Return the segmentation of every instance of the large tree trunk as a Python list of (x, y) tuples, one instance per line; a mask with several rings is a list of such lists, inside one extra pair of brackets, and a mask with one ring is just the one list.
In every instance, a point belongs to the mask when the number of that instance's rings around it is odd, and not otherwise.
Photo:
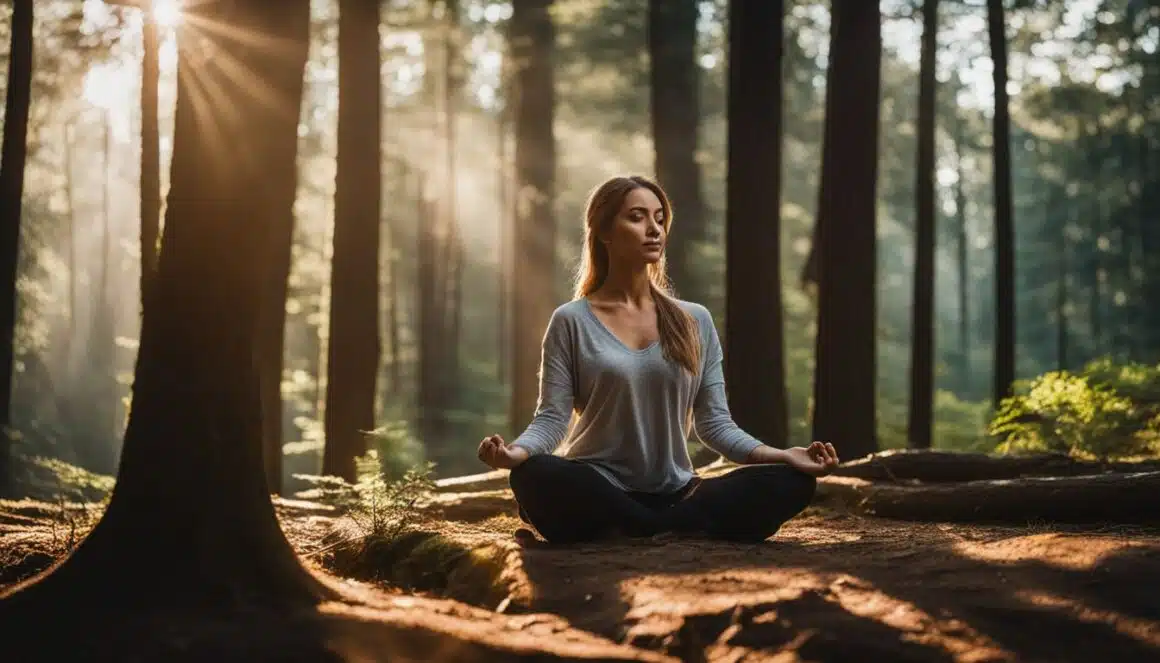
[(142, 29), (143, 42), (141, 100), (140, 227), (140, 297), (143, 308), (149, 298), (149, 290), (156, 271), (161, 202), (159, 106), (158, 98), (159, 78), (159, 35), (152, 2), (145, 2)]
[(938, 0), (925, 0), (923, 7), (923, 28), (920, 62), (916, 180), (916, 220), (910, 373), (910, 392), (908, 428), (908, 443), (913, 448), (930, 448), (932, 443), (934, 371), (935, 211), (935, 133), (936, 93), (935, 61), (937, 53)]
[(695, 268), (696, 247), (705, 237), (705, 208), (701, 187), (701, 171), (697, 158), (700, 117), (699, 70), (696, 51), (699, 4), (698, 0), (650, 0), (648, 4), (648, 43), (651, 63), (650, 74), (651, 121), (655, 155), (655, 174), (670, 196), (677, 225), (667, 244), (666, 259), (669, 274), (677, 292), (687, 300), (705, 301), (706, 289)]
[(832, 441), (844, 458), (855, 458), (876, 451), (876, 193), (881, 49), (880, 16), (877, 4), (856, 0), (834, 0), (832, 15), (832, 44), (824, 135), (822, 177), (823, 192), (816, 227), (819, 271), (819, 303), (815, 382), (814, 439)]
[(1011, 173), (1010, 126), (1007, 85), (1007, 46), (1003, 0), (987, 0), (988, 30), (993, 66), (993, 82), (995, 94), (995, 105), (993, 121), (994, 193), (995, 217), (995, 288), (996, 306), (994, 352), (994, 374), (993, 397), (996, 406), (1010, 394), (1015, 375), (1015, 293), (1014, 236)]
[(517, 430), (529, 423), (535, 408), (538, 391), (537, 376), (542, 338), (555, 304), (555, 260), (556, 226), (553, 210), (555, 195), (555, 156), (554, 121), (555, 99), (553, 69), (555, 30), (549, 10), (552, 0), (514, 0), (508, 36), (515, 90), (513, 117), (515, 136), (515, 221), (514, 234), (513, 296), (511, 428)]
[(27, 155), (27, 129), (31, 96), (33, 40), (33, 15), (32, 0), (14, 0), (11, 22), (11, 39), (2, 148), (0, 155), (0, 264), (0, 293), (4, 294), (0, 306), (0, 414), (0, 495), (6, 494), (10, 488), (11, 474), (11, 439), (7, 428), (11, 423), (12, 372), (14, 360), (14, 337), (17, 301), (16, 282), (20, 242), (24, 174)]
[[(259, 0), (237, 0), (227, 3), (201, 3), (188, 7), (188, 26), (219, 25), (222, 29), (181, 36), (173, 173), (153, 303), (144, 310), (131, 413), (117, 483), (104, 517), (71, 555), (44, 575), (17, 588), (4, 600), (1, 621), (45, 619), (43, 611), (57, 612), (63, 603), (116, 606), (116, 613), (152, 614), (167, 608), (229, 608), (241, 605), (314, 603), (324, 591), (295, 557), (276, 520), (263, 475), (258, 385), (254, 362), (258, 314), (273, 234), (288, 209), (274, 209), (271, 183), (295, 178), (295, 142), (308, 42), (309, 2), (284, 0), (276, 5)], [(204, 47), (213, 47), (215, 58), (204, 58)], [(213, 106), (203, 95), (212, 90)], [(90, 610), (83, 619), (96, 620)]]
[(783, 446), (788, 437), (788, 404), (785, 375), (780, 258), (780, 200), (782, 121), (782, 45), (784, 26), (784, 2), (770, 0), (734, 0), (729, 4), (730, 41), (729, 45), (728, 156), (726, 251), (726, 369), (730, 408), (740, 426), (769, 445)]
[(334, 241), (325, 428), (326, 441), (322, 471), (324, 475), (335, 475), (352, 482), (355, 478), (355, 458), (366, 452), (365, 433), (374, 427), (376, 384), (380, 352), (379, 319), (379, 257), (381, 214), (381, 96), (378, 0), (341, 0), (339, 7), (339, 102)]

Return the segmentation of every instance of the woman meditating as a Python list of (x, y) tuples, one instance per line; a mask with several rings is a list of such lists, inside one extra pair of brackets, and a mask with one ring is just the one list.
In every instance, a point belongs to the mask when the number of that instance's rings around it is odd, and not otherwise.
[[(614, 177), (594, 190), (587, 203), (584, 251), (574, 300), (559, 307), (552, 315), (543, 340), (539, 399), (535, 416), (521, 436), (509, 445), (496, 434), (481, 441), (477, 455), (489, 467), (511, 469), (509, 480), (522, 516), (550, 543), (572, 543), (616, 536), (644, 537), (664, 533), (753, 542), (765, 540), (809, 504), (815, 489), (815, 477), (827, 474), (839, 463), (833, 445), (821, 442), (782, 450), (764, 444), (736, 426), (727, 407), (722, 348), (710, 313), (704, 306), (675, 299), (669, 292), (664, 263), (665, 244), (672, 221), (671, 205), (664, 191), (648, 178)], [(700, 478), (695, 474), (686, 445), (690, 416), (701, 442), (741, 467), (718, 477)], [(573, 410), (578, 416), (569, 431)]]

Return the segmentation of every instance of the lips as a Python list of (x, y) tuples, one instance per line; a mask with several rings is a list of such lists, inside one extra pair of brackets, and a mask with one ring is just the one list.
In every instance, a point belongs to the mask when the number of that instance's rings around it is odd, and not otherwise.
[(659, 250), (662, 248), (662, 244), (659, 242), (646, 242), (643, 246), (647, 249), (654, 249)]

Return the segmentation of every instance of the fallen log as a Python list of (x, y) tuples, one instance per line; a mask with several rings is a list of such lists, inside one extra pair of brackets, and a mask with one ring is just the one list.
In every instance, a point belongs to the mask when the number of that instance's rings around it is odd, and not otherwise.
[(1101, 462), (1081, 460), (1058, 453), (1045, 453), (1029, 455), (996, 455), (947, 451), (898, 449), (885, 451), (844, 463), (834, 472), (834, 476), (852, 477), (882, 481), (909, 480), (915, 479), (927, 482), (958, 482), (993, 479), (1012, 479), (1024, 477), (1064, 477), (1119, 473), (1160, 471), (1160, 461), (1122, 462)]
[(471, 492), (493, 490), (507, 488), (509, 470), (494, 470), (487, 472), (470, 475), (443, 478), (435, 481), (436, 492)]
[(1016, 523), (1028, 522), (1145, 524), (1160, 523), (1160, 471), (1061, 477), (1036, 477), (929, 484), (917, 483), (881, 483), (853, 477), (829, 477), (819, 480), (815, 504), (832, 506), (841, 505), (855, 512), (887, 518), (922, 521)]

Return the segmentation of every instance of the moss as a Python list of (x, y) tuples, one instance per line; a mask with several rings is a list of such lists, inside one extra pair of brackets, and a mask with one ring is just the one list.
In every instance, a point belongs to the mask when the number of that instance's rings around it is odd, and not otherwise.
[(500, 580), (506, 560), (505, 552), (494, 545), (471, 549), (439, 533), (427, 531), (409, 531), (391, 539), (371, 537), (336, 552), (332, 560), (335, 571), (343, 575), (382, 582), (410, 591), (419, 591), (452, 598), (481, 607), (492, 608), (506, 596), (507, 588)]

